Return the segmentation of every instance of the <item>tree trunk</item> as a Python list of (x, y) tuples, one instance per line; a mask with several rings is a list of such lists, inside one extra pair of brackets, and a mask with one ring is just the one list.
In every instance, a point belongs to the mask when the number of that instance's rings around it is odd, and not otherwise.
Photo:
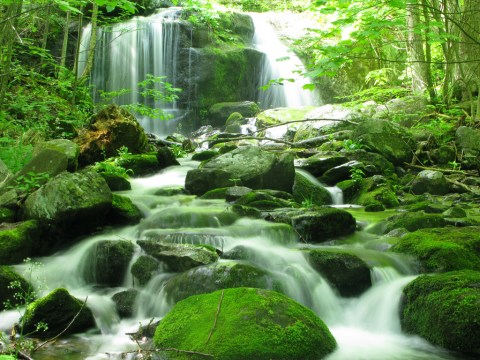
[(94, 1), (91, 19), (91, 34), (88, 51), (88, 56), (85, 68), (81, 76), (83, 78), (89, 76), (93, 66), (97, 34), (97, 28), (98, 8), (98, 4)]
[(70, 17), (71, 12), (67, 10), (66, 16), (64, 32), (63, 37), (62, 49), (61, 54), (60, 65), (61, 67), (65, 67), (66, 61), (67, 52), (68, 40), (69, 33)]
[(429, 75), (428, 66), (426, 62), (424, 50), (424, 40), (422, 37), (420, 30), (421, 20), (420, 15), (422, 11), (422, 7), (418, 2), (418, 0), (412, 0), (407, 2), (407, 26), (408, 30), (407, 49), (412, 80), (412, 88), (414, 92), (423, 93), (428, 87), (428, 79)]
[(1, 5), (0, 8), (1, 17), (0, 30), (0, 110), (2, 110), (4, 106), (4, 100), (11, 74), (11, 62), (13, 54), (13, 45), (18, 35), (15, 28), (17, 17), (22, 12), (23, 0), (15, 1), (8, 5)]

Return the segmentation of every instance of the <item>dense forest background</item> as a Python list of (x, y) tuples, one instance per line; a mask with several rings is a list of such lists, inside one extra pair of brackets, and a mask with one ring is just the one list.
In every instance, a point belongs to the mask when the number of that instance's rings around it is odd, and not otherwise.
[[(79, 42), (82, 27), (90, 22), (93, 28), (123, 20), (137, 14), (149, 14), (160, 4), (185, 6), (184, 16), (194, 23), (206, 27), (219, 43), (226, 37), (218, 23), (218, 6), (245, 11), (263, 12), (272, 11), (301, 13), (316, 25), (307, 31), (299, 38), (285, 38), (305, 61), (308, 70), (305, 75), (313, 80), (306, 88), (318, 87), (330, 95), (323, 101), (358, 103), (373, 100), (380, 102), (413, 93), (426, 95), (431, 105), (431, 112), (423, 117), (422, 124), (441, 136), (460, 124), (476, 126), (480, 115), (480, 0), (392, 0), (370, 1), (330, 0), (290, 0), (256, 1), (219, 0), (215, 2), (200, 0), (165, 2), (149, 0), (2, 0), (0, 16), (0, 158), (15, 172), (28, 160), (32, 145), (41, 140), (57, 137), (73, 138), (100, 105), (92, 102), (88, 78), (96, 52), (90, 51), (85, 68), (80, 74), (78, 70)], [(88, 48), (95, 49), (96, 38), (92, 35)]]

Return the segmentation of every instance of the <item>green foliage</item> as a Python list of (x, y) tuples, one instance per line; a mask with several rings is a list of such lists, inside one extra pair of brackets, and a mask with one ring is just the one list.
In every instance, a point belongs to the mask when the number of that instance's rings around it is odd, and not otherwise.
[(357, 92), (351, 95), (339, 97), (337, 98), (343, 101), (348, 101), (342, 105), (347, 106), (354, 106), (372, 100), (378, 103), (385, 103), (390, 100), (397, 98), (403, 97), (409, 94), (410, 92), (407, 88), (399, 87), (389, 87), (385, 88), (384, 87), (374, 87), (368, 88)]
[(350, 176), (353, 181), (358, 183), (361, 182), (365, 178), (365, 174), (363, 170), (359, 168), (355, 167), (352, 167), (350, 170)]
[(48, 173), (42, 172), (38, 173), (32, 172), (28, 172), (27, 174), (18, 176), (15, 180), (16, 184), (13, 186), (9, 186), (9, 188), (13, 188), (25, 196), (33, 192), (39, 188), (49, 180), (50, 176)]
[(170, 148), (176, 159), (177, 158), (182, 158), (186, 156), (187, 156), (187, 151), (180, 145), (173, 144)]
[[(154, 76), (150, 74), (146, 74), (146, 78), (137, 84), (137, 87), (141, 90), (137, 93), (144, 99), (144, 103), (139, 103), (122, 105), (122, 107), (137, 114), (163, 120), (167, 120), (171, 118), (171, 115), (166, 113), (161, 109), (162, 105), (172, 103), (178, 99), (178, 93), (182, 91), (181, 89), (173, 87), (170, 83), (164, 81), (165, 76)], [(110, 103), (124, 95), (134, 93), (136, 91), (132, 89), (120, 89), (120, 90), (108, 92), (101, 90), (99, 92), (104, 104), (105, 103)]]
[[(0, 137), (0, 158), (13, 173), (15, 173), (18, 171), (31, 159), (32, 155), (33, 146), (29, 144), (25, 146), (20, 139), (16, 139), (6, 136), (2, 136), (4, 137)], [(0, 119), (0, 121), (0, 127), (2, 124)]]
[(346, 150), (356, 150), (365, 148), (365, 146), (366, 145), (362, 144), (361, 139), (360, 141), (356, 141), (351, 139), (347, 139), (342, 141), (342, 147)]

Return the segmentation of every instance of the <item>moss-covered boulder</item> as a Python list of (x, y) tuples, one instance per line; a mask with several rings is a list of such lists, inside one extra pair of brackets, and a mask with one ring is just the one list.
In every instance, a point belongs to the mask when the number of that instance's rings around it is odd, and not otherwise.
[(447, 222), (445, 220), (442, 215), (436, 214), (428, 214), (421, 211), (420, 212), (406, 213), (401, 214), (392, 216), (386, 219), (386, 224), (385, 231), (389, 232), (397, 228), (404, 228), (412, 232), (420, 229), (429, 228), (440, 228), (446, 226)]
[(95, 115), (90, 126), (81, 132), (75, 141), (80, 147), (80, 153), (79, 160), (80, 164), (85, 165), (92, 164), (98, 161), (102, 161), (106, 157), (110, 157), (117, 156), (118, 150), (122, 147), (127, 147), (130, 153), (136, 154), (144, 152), (147, 147), (147, 138), (143, 129), (133, 115), (126, 110), (114, 104), (110, 104)]
[(125, 178), (125, 175), (113, 173), (104, 172), (100, 172), (100, 174), (105, 180), (107, 184), (111, 191), (118, 191), (131, 190), (131, 186), (130, 182), (126, 176)]
[[(270, 189), (291, 192), (293, 185), (295, 173), (293, 162), (293, 156), (287, 153), (281, 154), (277, 154), (263, 150), (259, 147), (255, 146), (245, 146), (214, 158), (204, 163), (202, 169), (190, 170), (187, 175), (185, 186), (192, 194), (201, 195), (205, 192), (214, 188), (225, 187), (236, 185), (241, 185), (249, 187), (253, 189)], [(223, 179), (220, 185), (218, 184), (219, 180), (211, 177), (218, 174), (212, 172), (220, 172), (218, 175)]]
[(304, 107), (302, 108), (278, 108), (265, 110), (257, 115), (256, 126), (260, 128), (267, 126), (280, 124), (285, 122), (302, 120), (303, 119), (307, 119), (307, 115), (314, 107)]
[(418, 195), (420, 194), (429, 193), (433, 195), (444, 195), (448, 193), (450, 187), (448, 182), (442, 172), (429, 170), (424, 170), (419, 173), (413, 181), (411, 185), (411, 189), (413, 193)]
[(470, 154), (468, 155), (478, 156), (480, 153), (480, 130), (472, 127), (462, 126), (456, 130), (455, 137), (455, 142), (459, 152)]
[(210, 159), (218, 155), (219, 154), (218, 150), (212, 149), (208, 150), (204, 150), (196, 153), (192, 155), (192, 160), (199, 161), (205, 161)]
[(121, 157), (117, 158), (115, 164), (125, 169), (130, 170), (133, 174), (133, 176), (144, 176), (154, 174), (158, 172), (161, 168), (157, 158), (157, 154), (129, 154), (127, 155), (122, 155)]
[(396, 165), (400, 165), (411, 160), (412, 155), (412, 151), (409, 146), (408, 143), (410, 137), (406, 129), (395, 123), (389, 121), (373, 119), (369, 119), (362, 122), (356, 127), (352, 136), (352, 139), (363, 144), (371, 150), (380, 154)]
[(93, 171), (83, 171), (75, 173), (63, 173), (57, 176), (29, 196), (26, 200), (24, 206), (24, 214), (26, 219), (35, 219), (44, 224), (54, 226), (57, 232), (63, 232), (69, 236), (90, 231), (96, 226), (100, 225), (111, 207), (112, 201), (112, 193), (105, 181), (99, 174)]
[(320, 181), (329, 185), (334, 185), (340, 182), (351, 178), (352, 172), (356, 171), (360, 171), (365, 174), (366, 169), (364, 164), (355, 160), (353, 160), (348, 162), (332, 168), (328, 170), (320, 177)]
[(90, 283), (108, 286), (117, 286), (121, 285), (129, 264), (133, 256), (134, 250), (134, 244), (126, 240), (103, 240), (94, 244), (86, 255), (87, 259), (87, 263), (84, 269), (84, 277), (86, 281)]
[(417, 230), (402, 237), (398, 241), (390, 250), (395, 252), (408, 254), (414, 256), (418, 259), (420, 266), (420, 271), (425, 272), (441, 272), (466, 269), (480, 270), (480, 227), (467, 227), (459, 228), (449, 227)]
[(215, 250), (201, 245), (181, 244), (164, 244), (149, 240), (140, 240), (136, 242), (145, 252), (145, 253), (166, 264), (169, 270), (175, 272), (185, 271), (198, 266), (214, 263), (219, 258)]
[(424, 275), (419, 277), (405, 287), (401, 314), (401, 322), (402, 328), (405, 332), (422, 336), (433, 344), (452, 350), (480, 356), (480, 344), (478, 340), (480, 336), (480, 272), (468, 270), (432, 275)]
[(159, 168), (163, 169), (170, 166), (179, 165), (179, 163), (176, 159), (175, 155), (171, 149), (169, 147), (163, 146), (158, 149), (156, 155), (157, 160)]
[(161, 265), (159, 261), (152, 257), (148, 256), (142, 255), (134, 263), (131, 268), (131, 272), (140, 285), (144, 285), (148, 283), (153, 276), (161, 269)]
[(79, 145), (70, 140), (64, 139), (56, 139), (44, 142), (43, 142), (36, 145), (33, 151), (33, 155), (35, 156), (42, 152), (43, 150), (48, 149), (57, 151), (66, 155), (68, 162), (67, 169), (73, 172), (77, 170), (78, 164), (78, 158), (80, 153), (80, 149)]
[(293, 187), (293, 197), (296, 202), (300, 204), (305, 203), (311, 205), (327, 205), (332, 203), (332, 199), (330, 193), (314, 178), (310, 174), (297, 171), (295, 175), (295, 179)]
[(265, 215), (265, 219), (271, 221), (285, 223), (291, 225), (303, 241), (315, 243), (323, 242), (336, 237), (348, 235), (354, 232), (356, 228), (356, 222), (353, 216), (348, 212), (344, 210), (335, 208), (323, 207), (324, 208), (300, 209), (281, 209), (272, 211)]
[[(227, 102), (217, 103), (210, 107), (208, 115), (209, 119), (209, 123), (212, 125), (220, 126), (227, 125), (225, 126), (233, 125), (233, 123), (237, 123), (238, 126), (238, 120), (249, 117), (254, 117), (260, 110), (259, 106), (255, 102), (247, 101), (242, 102)], [(233, 113), (239, 114), (231, 118), (230, 118)]]
[(15, 220), (15, 216), (16, 214), (14, 210), (4, 207), (0, 207), (0, 224), (3, 223), (13, 223)]
[(336, 185), (343, 190), (344, 195), (344, 199), (346, 202), (365, 206), (383, 206), (386, 208), (394, 208), (399, 206), (399, 201), (395, 193), (389, 184), (383, 181), (377, 183), (374, 178), (367, 178), (360, 181), (346, 180)]
[[(23, 306), (19, 299), (14, 296), (17, 294), (23, 294), (30, 293), (29, 289), (33, 291), (33, 287), (20, 275), (15, 272), (11, 267), (7, 266), (0, 266), (0, 311), (5, 309), (5, 305), (8, 301), (8, 303), (13, 306)], [(15, 284), (15, 286), (11, 285)]]
[[(154, 343), (157, 348), (173, 348), (210, 354), (217, 360), (240, 360), (249, 359), (268, 360), (272, 359), (285, 360), (314, 360), (323, 358), (336, 348), (336, 342), (327, 327), (312, 311), (292, 300), (276, 292), (247, 288), (229, 289), (199, 296), (193, 296), (177, 304), (160, 323), (155, 332)], [(191, 358), (191, 356), (177, 353), (174, 358), (181, 359)]]
[(307, 258), (312, 267), (322, 274), (333, 287), (338, 291), (340, 295), (347, 297), (358, 296), (372, 286), (369, 267), (367, 263), (355, 255), (340, 251), (335, 251), (316, 249), (306, 251)]
[[(91, 310), (81, 301), (70, 295), (66, 289), (60, 288), (53, 291), (44, 297), (39, 299), (28, 305), (20, 323), (23, 328), (22, 333), (26, 334), (30, 332), (32, 337), (43, 338), (50, 338), (61, 333), (64, 336), (83, 332), (95, 326), (95, 322)], [(38, 323), (45, 323), (49, 327), (44, 331), (36, 331)]]
[(43, 252), (46, 242), (43, 238), (43, 233), (37, 221), (32, 220), (16, 223), (0, 223), (0, 264), (6, 265), (19, 263), (25, 259)]
[(112, 194), (112, 208), (107, 217), (108, 222), (112, 224), (124, 225), (135, 224), (139, 222), (142, 218), (142, 214), (136, 205), (132, 201), (130, 198), (117, 194)]
[(132, 316), (134, 312), (134, 307), (136, 299), (138, 295), (138, 291), (134, 289), (130, 289), (116, 293), (112, 296), (112, 300), (115, 304), (116, 309), (119, 316), (123, 318)]
[(245, 124), (247, 122), (244, 116), (237, 112), (235, 112), (230, 115), (226, 121), (225, 126), (225, 132), (230, 133), (241, 133), (241, 126)]
[(322, 176), (326, 171), (330, 169), (348, 162), (349, 160), (344, 156), (337, 153), (319, 153), (310, 157), (302, 159), (296, 159), (295, 162), (296, 167), (307, 171), (316, 177)]
[(272, 284), (269, 278), (269, 273), (265, 270), (259, 268), (248, 262), (236, 261), (224, 261), (205, 266), (194, 268), (188, 271), (178, 275), (168, 280), (165, 285), (165, 290), (169, 298), (175, 302), (179, 301), (194, 295), (209, 293), (221, 289), (241, 287), (250, 287), (268, 289), (272, 289)]
[(251, 191), (244, 195), (239, 198), (235, 203), (236, 205), (246, 206), (257, 209), (261, 211), (267, 211), (275, 209), (288, 207), (292, 207), (296, 206), (291, 195), (287, 193), (280, 191), (256, 190), (258, 191)]

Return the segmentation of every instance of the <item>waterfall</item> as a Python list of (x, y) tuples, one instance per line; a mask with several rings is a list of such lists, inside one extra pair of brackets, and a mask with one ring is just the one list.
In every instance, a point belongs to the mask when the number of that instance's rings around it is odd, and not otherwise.
[[(120, 105), (139, 103), (162, 111), (174, 119), (180, 119), (184, 112), (179, 109), (177, 102), (165, 103), (142, 97), (138, 83), (145, 80), (148, 73), (156, 77), (161, 76), (174, 87), (179, 87), (179, 70), (178, 66), (181, 37), (181, 24), (178, 19), (181, 8), (172, 7), (147, 17), (135, 17), (128, 21), (98, 29), (95, 57), (91, 75), (91, 83), (94, 87), (94, 101), (100, 101), (100, 91), (112, 92), (124, 89), (132, 89), (129, 93), (121, 95), (114, 100)], [(167, 122), (145, 116), (136, 116), (148, 133), (164, 134), (173, 132), (176, 122), (171, 120)], [(79, 74), (83, 71), (88, 55), (88, 45), (91, 33), (91, 24), (83, 30), (79, 62)], [(158, 83), (155, 88), (160, 89)]]
[(311, 91), (303, 89), (303, 86), (309, 83), (308, 79), (302, 76), (305, 69), (301, 61), (296, 54), (280, 41), (272, 26), (266, 20), (265, 15), (258, 13), (250, 13), (254, 23), (255, 29), (253, 44), (257, 50), (265, 54), (264, 61), (262, 65), (261, 76), (259, 82), (260, 86), (267, 85), (270, 80), (274, 80), (283, 79), (280, 84), (271, 85), (267, 90), (258, 89), (257, 94), (257, 101), (263, 109), (283, 107), (302, 107), (315, 105), (315, 93)]

